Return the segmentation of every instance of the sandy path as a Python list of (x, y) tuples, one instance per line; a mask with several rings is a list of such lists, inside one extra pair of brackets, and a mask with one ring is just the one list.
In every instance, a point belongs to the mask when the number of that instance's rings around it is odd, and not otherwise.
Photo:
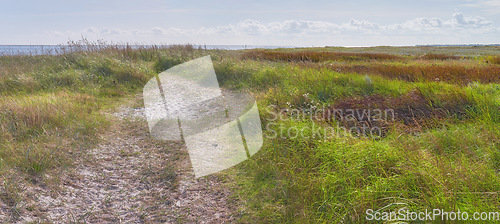
[(87, 223), (225, 223), (234, 221), (234, 210), (228, 201), (229, 193), (218, 178), (213, 175), (206, 178), (195, 179), (185, 146), (178, 142), (159, 142), (150, 138), (144, 118), (143, 108), (133, 108), (125, 107), (111, 115), (116, 122), (100, 138), (99, 144), (84, 156), (75, 159), (78, 164), (71, 173), (62, 178), (60, 189), (56, 192), (38, 185), (27, 187), (26, 194), (32, 200), (29, 206), (35, 208), (30, 211), (24, 209), (16, 219), (11, 221), (22, 223), (33, 221), (60, 223), (76, 222)]

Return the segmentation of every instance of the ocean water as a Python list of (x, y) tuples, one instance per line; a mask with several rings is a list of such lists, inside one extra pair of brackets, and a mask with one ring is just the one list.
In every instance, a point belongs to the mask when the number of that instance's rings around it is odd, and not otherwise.
[[(66, 45), (0, 45), (0, 55), (36, 55), (49, 54), (53, 55), (75, 50), (74, 45), (73, 47)], [(291, 48), (291, 46), (274, 46), (252, 45), (192, 45), (196, 48), (201, 47), (201, 48), (212, 49), (234, 50), (249, 49), (264, 48), (264, 49), (287, 48)], [(132, 45), (133, 48), (138, 48), (142, 46), (148, 46), (146, 45)]]
[(30, 55), (51, 54), (58, 54), (63, 48), (63, 46), (59, 45), (0, 45), (0, 55)]

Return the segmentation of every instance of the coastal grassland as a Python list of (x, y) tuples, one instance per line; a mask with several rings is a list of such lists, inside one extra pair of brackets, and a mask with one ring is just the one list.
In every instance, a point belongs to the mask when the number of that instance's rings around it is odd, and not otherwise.
[[(99, 140), (98, 135), (113, 125), (102, 111), (110, 111), (141, 91), (144, 84), (156, 74), (184, 61), (211, 54), (219, 84), (223, 88), (250, 92), (257, 100), (265, 139), (262, 149), (248, 160), (219, 174), (234, 193), (234, 201), (239, 203), (241, 223), (364, 223), (366, 210), (393, 211), (403, 208), (416, 212), (434, 208), (452, 211), (483, 212), (500, 211), (499, 195), (500, 183), (500, 78), (498, 60), (500, 53), (499, 47), (432, 47), (318, 48), (226, 51), (197, 49), (192, 46), (112, 46), (88, 43), (74, 43), (59, 55), (17, 56), (1, 56), (0, 61), (0, 167), (1, 180), (0, 199), (12, 208), (12, 214), (27, 208), (23, 188), (30, 184), (46, 185), (57, 191), (58, 177), (73, 166), (73, 158), (81, 156)], [(335, 109), (362, 111), (391, 111), (395, 114), (378, 121), (356, 115), (349, 121), (345, 115), (326, 116)], [(351, 132), (365, 125), (370, 129), (378, 128), (381, 132), (377, 135)]]
[[(500, 53), (496, 47), (483, 48), (475, 53), (469, 49), (427, 48), (426, 52), (418, 48), (383, 48), (364, 49), (312, 49), (248, 50), (237, 59), (215, 63), (219, 80), (225, 88), (250, 89), (258, 100), (265, 140), (262, 148), (255, 156), (227, 172), (232, 185), (241, 191), (234, 196), (244, 203), (241, 222), (288, 223), (355, 223), (366, 222), (366, 211), (396, 212), (400, 209), (416, 212), (435, 209), (468, 212), (471, 217), (474, 212), (500, 212), (499, 194), (500, 184), (499, 156), (500, 152), (500, 66), (492, 61)], [(395, 117), (375, 122), (354, 115), (354, 121), (347, 122), (340, 117), (324, 119), (324, 108), (363, 111), (393, 109)], [(380, 135), (365, 135), (352, 132), (364, 124), (381, 129)]]

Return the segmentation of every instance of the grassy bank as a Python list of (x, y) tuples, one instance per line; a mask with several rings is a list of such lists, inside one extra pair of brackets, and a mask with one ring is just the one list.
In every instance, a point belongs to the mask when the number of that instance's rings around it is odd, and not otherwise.
[[(221, 88), (249, 91), (258, 101), (265, 138), (263, 147), (254, 157), (222, 173), (240, 206), (239, 216), (242, 223), (287, 223), (329, 222), (348, 223), (365, 221), (365, 210), (394, 211), (403, 208), (416, 212), (435, 208), (450, 211), (485, 212), (500, 211), (499, 195), (500, 183), (500, 66), (498, 62), (500, 51), (497, 47), (460, 48), (428, 47), (402, 48), (331, 48), (227, 51), (195, 49), (191, 46), (147, 47), (93, 45), (86, 43), (86, 47), (76, 44), (72, 50), (58, 55), (20, 56), (1, 56), (0, 61), (0, 172), (2, 178), (1, 200), (17, 211), (23, 206), (22, 190), (26, 184), (44, 184), (57, 188), (57, 177), (73, 166), (72, 158), (82, 155), (98, 141), (97, 135), (109, 126), (109, 120), (102, 112), (116, 107), (125, 99), (140, 92), (144, 84), (156, 74), (184, 61), (211, 54)], [(384, 115), (375, 118), (378, 110)]]
[(0, 199), (10, 207), (14, 216), (24, 209), (34, 209), (27, 207), (24, 191), (29, 185), (39, 185), (48, 187), (57, 193), (61, 175), (71, 172), (75, 158), (85, 156), (87, 151), (97, 144), (99, 134), (104, 132), (110, 125), (110, 120), (103, 111), (111, 111), (129, 98), (141, 92), (145, 83), (156, 74), (174, 65), (202, 54), (191, 46), (183, 46), (136, 48), (129, 46), (116, 46), (83, 43), (74, 43), (65, 51), (58, 55), (30, 55), (0, 56), (0, 173), (1, 179)]
[[(499, 171), (500, 105), (499, 65), (493, 62), (496, 55), (463, 54), (459, 51), (440, 49), (447, 54), (431, 54), (435, 49), (417, 54), (400, 54), (406, 49), (394, 48), (392, 53), (386, 49), (382, 53), (369, 49), (361, 53), (344, 49), (342, 53), (323, 49), (247, 51), (237, 60), (219, 64), (217, 73), (221, 82), (232, 88), (247, 88), (253, 91), (259, 102), (266, 140), (262, 149), (256, 156), (229, 172), (240, 192), (236, 197), (245, 203), (241, 222), (288, 222), (295, 223), (318, 222), (358, 223), (366, 221), (366, 211), (395, 212), (402, 208), (411, 212), (439, 209), (467, 212), (471, 215), (475, 212), (496, 212), (500, 210), (498, 195), (500, 187)], [(393, 110), (394, 116), (376, 121), (354, 115), (354, 119), (348, 120), (341, 116), (325, 118), (325, 111), (353, 109), (354, 111)], [(381, 130), (380, 134), (359, 134), (365, 124), (368, 130)]]

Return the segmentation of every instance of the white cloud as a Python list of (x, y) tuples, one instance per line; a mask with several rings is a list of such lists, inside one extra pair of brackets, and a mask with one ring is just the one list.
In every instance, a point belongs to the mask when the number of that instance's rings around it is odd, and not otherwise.
[(453, 19), (446, 22), (452, 26), (471, 26), (475, 27), (488, 26), (492, 24), (492, 22), (490, 21), (486, 21), (484, 18), (480, 17), (466, 17), (461, 13), (457, 13), (453, 14)]
[(255, 20), (245, 20), (240, 22), (233, 25), (219, 26), (212, 30), (211, 31), (217, 32), (225, 34), (243, 34), (255, 36), (267, 35), (280, 34), (288, 34), (311, 33), (323, 33), (332, 31), (339, 28), (339, 26), (335, 24), (327, 22), (321, 21), (290, 20), (279, 22), (273, 22), (265, 24)]
[(455, 28), (465, 30), (463, 29), (469, 30), (479, 28), (487, 28), (494, 29), (492, 21), (488, 21), (481, 17), (466, 17), (461, 13), (454, 13), (451, 19), (447, 20), (443, 20), (439, 18), (425, 18), (427, 17), (418, 18), (399, 24), (390, 25), (386, 27), (391, 30), (410, 30), (419, 31), (426, 30), (451, 29)]
[(378, 30), (380, 26), (378, 24), (367, 21), (362, 21), (354, 19), (351, 19), (349, 23), (346, 23), (342, 25), (342, 28), (350, 30), (365, 30), (365, 31), (369, 30), (374, 31), (374, 30)]
[(417, 18), (400, 24), (396, 24), (390, 25), (386, 27), (388, 30), (414, 30), (419, 31), (425, 29), (427, 29), (442, 28), (443, 24), (442, 20), (438, 18), (429, 18), (424, 17), (420, 18)]

